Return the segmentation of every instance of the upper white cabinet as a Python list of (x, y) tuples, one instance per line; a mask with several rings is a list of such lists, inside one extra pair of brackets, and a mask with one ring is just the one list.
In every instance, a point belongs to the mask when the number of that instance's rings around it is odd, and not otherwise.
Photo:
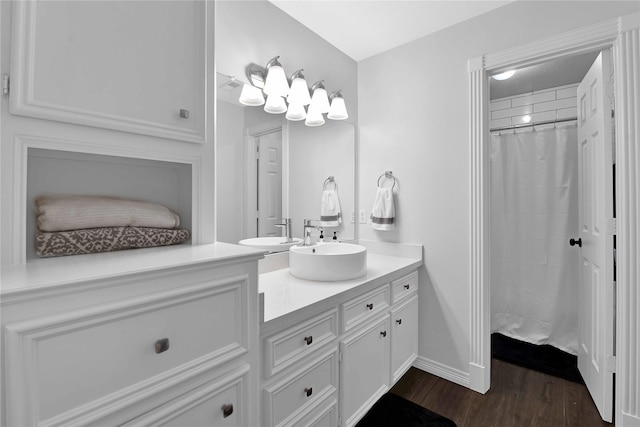
[(207, 54), (207, 8), (214, 7), (210, 2), (194, 1), (172, 1), (117, 2), (109, 1), (71, 2), (21, 1), (13, 4), (10, 113), (14, 114), (192, 142), (203, 142), (205, 138), (205, 102)]

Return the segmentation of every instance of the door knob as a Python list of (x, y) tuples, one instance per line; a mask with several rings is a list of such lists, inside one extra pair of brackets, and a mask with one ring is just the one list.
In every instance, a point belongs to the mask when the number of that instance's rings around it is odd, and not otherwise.
[(578, 238), (577, 240), (573, 238), (572, 237), (569, 241), (570, 246), (573, 246), (578, 245), (580, 247), (582, 246), (582, 242), (581, 238)]

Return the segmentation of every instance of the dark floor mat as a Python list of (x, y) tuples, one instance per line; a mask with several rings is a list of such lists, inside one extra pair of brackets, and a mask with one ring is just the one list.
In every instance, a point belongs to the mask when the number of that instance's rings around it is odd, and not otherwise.
[(392, 393), (387, 393), (380, 398), (360, 421), (356, 425), (356, 427), (457, 427), (453, 421)]
[(584, 383), (581, 375), (577, 367), (577, 356), (572, 355), (556, 348), (550, 345), (537, 345), (517, 340), (498, 333), (491, 334), (492, 356), (497, 359), (568, 380), (579, 383)]

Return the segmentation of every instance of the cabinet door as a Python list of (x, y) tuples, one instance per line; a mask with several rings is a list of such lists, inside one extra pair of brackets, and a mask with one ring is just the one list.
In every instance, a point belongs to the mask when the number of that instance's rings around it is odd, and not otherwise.
[(108, 1), (74, 2), (51, 2), (22, 1), (14, 3), (12, 29), (11, 113), (19, 115), (119, 130), (193, 142), (203, 142), (205, 124), (206, 26), (208, 2), (188, 1), (173, 1), (116, 2)]
[(396, 382), (409, 368), (417, 356), (418, 348), (418, 297), (414, 296), (406, 302), (391, 311), (391, 372), (392, 384)]
[(389, 388), (389, 366), (390, 330), (389, 315), (371, 321), (367, 326), (355, 331), (341, 341), (340, 346), (342, 361), (340, 368), (340, 393), (342, 418), (346, 426), (353, 426)]

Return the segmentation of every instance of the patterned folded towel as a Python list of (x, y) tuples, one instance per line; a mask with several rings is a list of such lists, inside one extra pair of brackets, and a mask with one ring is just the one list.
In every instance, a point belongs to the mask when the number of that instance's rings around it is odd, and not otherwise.
[(94, 228), (57, 232), (36, 232), (35, 243), (36, 254), (41, 257), (49, 257), (96, 253), (115, 251), (127, 249), (152, 247), (179, 244), (189, 239), (190, 235), (189, 231), (184, 229), (171, 229), (140, 227), (106, 227), (104, 228)]
[(111, 227), (122, 227), (129, 226), (163, 228), (171, 229), (180, 226), (180, 220), (179, 216), (165, 207), (157, 204), (113, 197), (97, 196), (43, 195), (36, 199), (37, 228), (42, 231), (64, 231), (90, 228)]

